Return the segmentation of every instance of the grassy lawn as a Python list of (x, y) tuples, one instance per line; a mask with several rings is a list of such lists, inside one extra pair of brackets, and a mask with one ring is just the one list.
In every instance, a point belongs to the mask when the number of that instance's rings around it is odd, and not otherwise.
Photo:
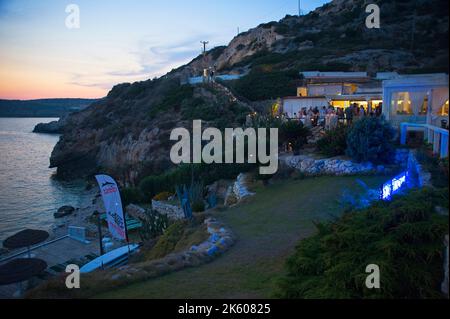
[[(295, 246), (299, 240), (313, 234), (315, 229), (312, 221), (325, 219), (341, 214), (338, 202), (344, 189), (360, 191), (355, 177), (319, 177), (293, 181), (283, 181), (257, 190), (257, 195), (239, 206), (215, 213), (215, 217), (224, 221), (234, 232), (237, 237), (237, 241), (230, 251), (208, 264), (195, 268), (191, 268), (112, 291), (96, 297), (106, 298), (272, 298), (276, 289), (276, 283), (280, 275), (284, 274), (284, 264), (287, 257), (292, 254)], [(383, 176), (359, 177), (371, 187), (378, 187), (389, 178)]]

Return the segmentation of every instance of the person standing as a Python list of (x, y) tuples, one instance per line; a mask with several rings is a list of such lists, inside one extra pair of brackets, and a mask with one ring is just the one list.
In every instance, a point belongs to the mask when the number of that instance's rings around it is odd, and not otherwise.
[(353, 122), (353, 115), (354, 111), (352, 103), (346, 110), (345, 108), (345, 113), (346, 121), (347, 125), (351, 125)]
[(364, 117), (366, 115), (365, 110), (363, 106), (361, 106), (359, 112), (359, 114), (360, 118)]

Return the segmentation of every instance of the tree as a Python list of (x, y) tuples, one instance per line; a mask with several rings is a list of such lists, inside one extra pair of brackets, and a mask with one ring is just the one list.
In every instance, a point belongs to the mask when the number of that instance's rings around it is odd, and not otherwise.
[(299, 154), (301, 147), (307, 143), (307, 138), (310, 134), (310, 130), (306, 127), (299, 121), (288, 121), (283, 123), (280, 127), (279, 138), (280, 143), (289, 145), (292, 147), (294, 154)]
[(394, 153), (393, 140), (395, 133), (394, 129), (390, 125), (384, 118), (372, 117), (365, 117), (355, 122), (349, 132), (347, 139), (347, 147), (346, 154), (354, 160), (358, 162), (367, 162), (369, 161), (375, 164), (388, 163), (392, 158)]

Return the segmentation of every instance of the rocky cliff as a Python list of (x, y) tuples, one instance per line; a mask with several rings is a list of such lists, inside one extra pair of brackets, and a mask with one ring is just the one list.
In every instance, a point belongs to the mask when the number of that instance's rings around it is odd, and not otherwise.
[[(330, 70), (424, 72), (448, 71), (448, 2), (444, 0), (395, 1), (391, 0), (377, 1), (381, 9), (381, 29), (367, 29), (365, 25), (367, 0), (335, 0), (304, 16), (287, 16), (279, 22), (266, 23), (237, 36), (227, 46), (214, 48), (206, 54), (158, 79), (130, 84), (121, 84), (114, 87), (105, 98), (95, 103), (85, 110), (68, 117), (62, 136), (51, 155), (51, 167), (58, 167), (58, 175), (62, 177), (82, 177), (101, 172), (112, 174), (123, 184), (132, 185), (146, 174), (159, 173), (170, 167), (169, 154), (170, 145), (169, 136), (172, 127), (189, 126), (192, 119), (202, 119), (217, 127), (227, 127), (242, 124), (251, 107), (232, 97), (222, 86), (210, 87), (180, 85), (187, 77), (200, 75), (205, 67), (216, 67), (218, 73), (244, 73), (249, 74), (234, 84), (238, 89), (240, 82), (247, 82), (253, 91), (258, 89), (265, 93), (271, 89), (270, 94), (248, 96), (252, 100), (282, 96), (285, 92), (294, 89), (300, 70)], [(249, 90), (241, 84), (239, 93), (245, 97)]]

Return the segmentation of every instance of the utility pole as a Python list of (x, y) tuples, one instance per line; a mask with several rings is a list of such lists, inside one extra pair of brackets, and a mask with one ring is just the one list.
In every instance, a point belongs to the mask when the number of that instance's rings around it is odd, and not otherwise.
[(298, 16), (301, 16), (301, 0), (298, 0)]
[(94, 211), (93, 215), (97, 217), (97, 223), (99, 239), (99, 244), (100, 256), (102, 256), (104, 254), (103, 241), (101, 221), (101, 215), (98, 211)]
[(206, 54), (206, 45), (209, 44), (209, 41), (201, 41), (199, 42), (203, 44), (203, 56), (207, 55)]

